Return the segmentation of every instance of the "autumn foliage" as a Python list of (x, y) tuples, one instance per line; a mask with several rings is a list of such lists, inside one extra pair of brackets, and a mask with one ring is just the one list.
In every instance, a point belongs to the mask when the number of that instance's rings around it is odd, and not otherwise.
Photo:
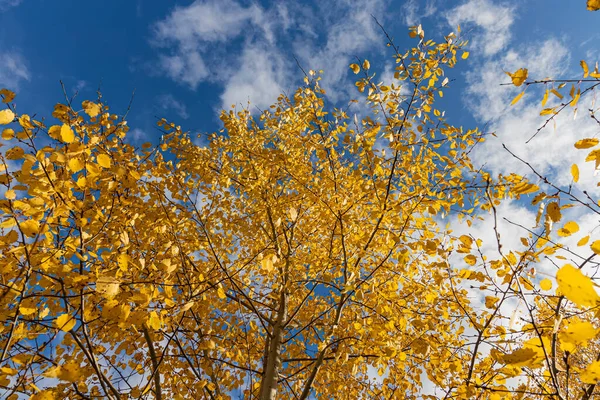
[[(448, 69), (467, 56), (460, 37), (452, 33), (439, 42), (426, 39), (420, 26), (410, 31), (416, 46), (405, 53), (394, 47), (395, 72), (393, 84), (379, 84), (366, 59), (351, 65), (359, 92), (369, 108), (360, 119), (327, 104), (318, 73), (310, 72), (294, 95), (280, 97), (271, 109), (255, 117), (248, 110), (222, 112), (223, 130), (201, 141), (163, 119), (158, 124), (164, 133), (159, 144), (134, 145), (125, 139), (129, 128), (123, 116), (113, 115), (102, 99), (57, 105), (47, 121), (15, 113), (13, 93), (3, 89), (2, 136), (0, 222), (0, 394), (9, 399), (100, 398), (210, 399), (405, 398), (591, 398), (600, 375), (596, 284), (581, 271), (600, 251), (600, 242), (580, 241), (581, 263), (559, 264), (555, 278), (535, 277), (535, 264), (561, 248), (560, 239), (578, 233), (578, 223), (562, 221), (561, 210), (575, 205), (599, 214), (598, 203), (533, 173), (493, 176), (472, 164), (468, 154), (486, 137), (478, 130), (452, 126), (435, 102), (448, 88)], [(454, 235), (442, 218), (457, 215), (467, 224), (482, 215), (495, 216), (498, 205), (506, 198), (520, 198), (540, 206), (538, 226), (524, 232), (521, 249), (502, 249), (499, 235), (497, 254), (483, 256), (479, 237)], [(541, 81), (562, 103), (540, 111), (551, 119), (598, 85), (598, 72), (584, 64), (584, 79), (572, 89), (559, 81)], [(527, 310), (524, 324), (508, 325), (503, 305), (517, 298)], [(524, 68), (509, 74), (515, 86), (535, 86)], [(581, 138), (574, 146), (588, 149), (599, 144), (597, 138)], [(423, 393), (424, 382), (435, 387), (437, 395)], [(592, 150), (587, 159), (600, 163), (600, 152)], [(578, 182), (579, 169), (573, 166), (573, 182)]]

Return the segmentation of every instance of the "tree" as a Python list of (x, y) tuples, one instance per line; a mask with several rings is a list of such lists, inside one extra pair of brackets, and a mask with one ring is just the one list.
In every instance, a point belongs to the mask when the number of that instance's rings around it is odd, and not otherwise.
[[(469, 223), (480, 211), (494, 213), (501, 199), (536, 193), (540, 188), (517, 174), (495, 177), (471, 164), (469, 153), (485, 136), (478, 130), (452, 126), (434, 103), (449, 86), (445, 69), (468, 57), (462, 40), (452, 33), (439, 43), (426, 39), (420, 26), (409, 33), (419, 43), (403, 54), (392, 44), (396, 65), (394, 84), (378, 84), (367, 60), (350, 65), (371, 112), (359, 120), (326, 104), (318, 73), (307, 73), (304, 84), (290, 97), (281, 95), (273, 107), (255, 118), (247, 110), (222, 112), (223, 131), (208, 136), (208, 145), (200, 145), (173, 123), (158, 121), (164, 133), (160, 144), (137, 147), (126, 142), (126, 116), (112, 115), (102, 99), (82, 102), (81, 109), (69, 99), (54, 108), (55, 123), (15, 113), (12, 91), (0, 91), (7, 106), (0, 114), (6, 150), (2, 156), (4, 197), (1, 201), (0, 382), (5, 398), (224, 398), (435, 398), (421, 393), (424, 378), (432, 382), (449, 398), (498, 398), (513, 391), (503, 380), (522, 373), (517, 365), (541, 358), (533, 339), (546, 340), (538, 328), (551, 310), (540, 306), (530, 312), (535, 334), (523, 328), (509, 344), (501, 320), (500, 306), (510, 297), (526, 296), (522, 286), (533, 287), (525, 267), (537, 258), (532, 249), (551, 233), (536, 235), (527, 254), (502, 254), (498, 260), (483, 260), (483, 271), (464, 267), (478, 265), (479, 239), (466, 235), (457, 237), (439, 223), (443, 215), (458, 215)], [(468, 281), (497, 282), (488, 265), (503, 273), (498, 296), (488, 296), (485, 311), (470, 304)], [(542, 394), (552, 398), (565, 385), (563, 377), (550, 373), (555, 388)], [(549, 376), (531, 372), (530, 386), (513, 390), (524, 394)], [(464, 262), (453, 266), (449, 261), (452, 252), (464, 253)], [(547, 206), (546, 219), (558, 222), (555, 208)], [(573, 299), (558, 277), (565, 297)], [(554, 244), (545, 239), (543, 251)]]
[[(505, 146), (508, 155), (518, 158), (540, 185), (525, 190), (535, 195), (530, 204), (538, 208), (537, 227), (522, 227), (526, 236), (521, 239), (523, 247), (517, 251), (503, 251), (500, 237), (496, 236), (499, 259), (473, 258), (473, 264), (479, 264), (485, 272), (481, 276), (469, 270), (462, 274), (468, 279), (478, 279), (487, 285), (494, 286), (495, 297), (486, 297), (486, 305), (493, 312), (484, 314), (482, 323), (472, 322), (478, 333), (472, 358), (477, 381), (469, 390), (481, 389), (491, 397), (510, 393), (520, 397), (571, 399), (589, 399), (600, 393), (596, 385), (600, 379), (600, 349), (598, 315), (600, 300), (593, 277), (600, 266), (596, 258), (600, 253), (600, 239), (590, 243), (590, 232), (580, 232), (578, 222), (564, 218), (571, 208), (582, 211), (581, 221), (596, 219), (600, 212), (600, 201), (586, 186), (579, 183), (580, 171), (578, 164), (573, 164), (570, 169), (572, 180), (568, 187), (554, 182)], [(593, 97), (596, 89), (600, 84), (598, 63), (592, 71), (584, 59), (580, 63), (583, 72), (581, 78), (529, 80), (526, 67), (509, 74), (514, 86), (524, 86), (524, 90), (515, 97), (511, 105), (517, 104), (527, 89), (543, 85), (540, 115), (547, 118), (541, 127), (530, 135), (529, 142), (535, 138), (542, 129), (572, 109), (575, 117), (581, 107), (597, 130), (600, 125)], [(504, 316), (499, 312), (501, 304), (511, 298), (517, 299), (525, 308), (524, 324), (519, 328), (505, 329), (500, 321)], [(600, 164), (598, 145), (600, 141), (595, 137), (584, 137), (574, 142), (575, 149), (591, 149), (585, 157), (585, 162), (595, 162), (595, 172)], [(546, 258), (556, 267), (556, 291), (551, 279), (545, 278), (534, 286), (535, 269)], [(477, 354), (476, 350), (482, 344), (491, 349), (488, 353)], [(512, 386), (505, 384), (507, 379), (519, 377), (521, 382)], [(591, 95), (592, 99), (587, 104), (583, 100)]]

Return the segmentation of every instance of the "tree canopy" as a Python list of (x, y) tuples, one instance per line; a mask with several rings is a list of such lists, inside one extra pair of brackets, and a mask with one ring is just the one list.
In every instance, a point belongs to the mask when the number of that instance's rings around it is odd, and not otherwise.
[[(600, 379), (599, 298), (589, 271), (596, 271), (600, 242), (582, 236), (576, 248), (567, 248), (562, 239), (578, 234), (578, 222), (562, 220), (562, 213), (570, 207), (584, 207), (595, 219), (600, 212), (598, 199), (577, 189), (580, 168), (574, 164), (569, 186), (553, 183), (523, 160), (523, 170), (497, 177), (472, 164), (469, 153), (487, 137), (482, 131), (454, 126), (436, 103), (449, 88), (449, 69), (470, 56), (460, 35), (451, 33), (437, 41), (427, 38), (420, 25), (409, 31), (416, 45), (404, 52), (390, 42), (395, 63), (393, 84), (380, 84), (366, 59), (350, 65), (363, 106), (360, 117), (329, 105), (317, 72), (308, 71), (302, 86), (289, 96), (281, 95), (270, 109), (255, 116), (247, 110), (221, 112), (223, 130), (200, 140), (164, 119), (157, 122), (163, 133), (160, 143), (137, 146), (128, 141), (126, 115), (113, 115), (99, 94), (98, 99), (57, 104), (50, 119), (39, 119), (16, 111), (14, 92), (3, 89), (2, 132), (0, 223), (0, 394), (9, 399), (101, 398), (206, 399), (411, 398), (592, 398)], [(497, 207), (507, 199), (521, 199), (538, 208), (538, 227), (523, 227), (522, 248), (505, 250), (497, 233), (497, 253), (483, 254), (481, 237), (454, 234), (444, 217), (455, 216), (468, 226), (481, 215), (496, 218)], [(583, 76), (572, 80), (529, 79), (526, 67), (508, 73), (512, 85), (527, 88), (544, 87), (541, 112), (550, 121), (574, 108), (600, 84), (600, 73), (582, 60)], [(600, 165), (599, 139), (593, 137), (577, 139), (575, 148), (590, 149), (585, 160)], [(536, 277), (536, 264), (549, 257), (556, 261), (556, 276)], [(517, 300), (526, 314), (518, 325), (507, 310)], [(422, 391), (425, 384), (436, 387), (436, 394)], [(590, 123), (600, 124), (592, 105)], [(518, 108), (522, 92), (510, 103)], [(507, 157), (519, 157), (507, 148)]]

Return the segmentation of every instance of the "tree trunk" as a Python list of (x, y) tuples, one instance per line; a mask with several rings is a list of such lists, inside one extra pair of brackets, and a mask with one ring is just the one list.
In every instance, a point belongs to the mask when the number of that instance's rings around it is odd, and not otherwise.
[(277, 314), (277, 318), (274, 324), (270, 340), (265, 340), (269, 345), (268, 352), (263, 363), (263, 373), (260, 390), (260, 400), (275, 400), (277, 391), (279, 369), (281, 365), (281, 347), (283, 339), (284, 327), (287, 317), (287, 297), (286, 290), (283, 289), (280, 296), (280, 306)]

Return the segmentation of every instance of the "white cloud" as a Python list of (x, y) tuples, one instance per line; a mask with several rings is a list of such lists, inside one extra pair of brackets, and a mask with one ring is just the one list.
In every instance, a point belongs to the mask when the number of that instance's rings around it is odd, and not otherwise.
[(204, 80), (209, 76), (209, 72), (201, 56), (198, 52), (192, 51), (191, 52), (178, 54), (169, 56), (161, 56), (159, 62), (160, 66), (166, 74), (168, 76), (176, 82), (184, 83), (195, 89), (198, 84)]
[(177, 115), (183, 119), (190, 118), (186, 108), (185, 104), (177, 100), (173, 95), (169, 94), (165, 94), (157, 97), (157, 102), (159, 107), (164, 111), (173, 110)]
[(20, 82), (30, 80), (30, 73), (25, 60), (20, 53), (12, 51), (0, 53), (0, 86), (9, 88), (14, 90), (18, 90)]
[(187, 7), (177, 7), (163, 20), (155, 24), (152, 43), (160, 49), (159, 68), (161, 72), (175, 81), (194, 89), (202, 82), (215, 82), (223, 85), (222, 107), (228, 108), (233, 104), (246, 106), (249, 99), (252, 111), (269, 106), (283, 90), (294, 87), (302, 76), (292, 56), (282, 57), (291, 49), (305, 69), (325, 69), (323, 84), (335, 101), (336, 95), (331, 88), (338, 88), (340, 82), (348, 78), (348, 65), (352, 57), (361, 55), (378, 43), (384, 49), (382, 36), (371, 15), (385, 15), (383, 0), (350, 2), (341, 0), (321, 5), (316, 9), (306, 6), (279, 3), (263, 8), (255, 4), (247, 6), (233, 0), (222, 1), (196, 1)]
[(556, 76), (562, 72), (568, 63), (569, 56), (568, 49), (559, 41), (555, 39), (549, 39), (535, 45), (525, 46), (521, 51), (509, 50), (502, 55), (486, 58), (480, 63), (474, 60), (473, 67), (466, 75), (467, 86), (466, 91), (466, 101), (469, 107), (473, 112), (475, 117), (484, 122), (492, 121), (502, 116), (510, 109), (509, 105), (511, 98), (521, 91), (523, 87), (517, 89), (511, 85), (507, 86), (501, 86), (502, 83), (510, 83), (510, 78), (506, 75), (505, 71), (513, 72), (518, 69), (527, 66), (531, 77), (542, 78)]
[(2, 12), (6, 11), (11, 8), (18, 6), (22, 1), (23, 0), (0, 0), (0, 12)]
[(471, 39), (471, 44), (472, 48), (480, 50), (486, 55), (493, 55), (506, 47), (511, 37), (510, 30), (515, 18), (515, 8), (510, 6), (495, 3), (490, 0), (469, 0), (453, 9), (449, 10), (446, 16), (448, 22), (453, 28), (460, 24), (463, 32), (469, 32), (469, 28), (474, 25), (483, 32), (473, 32), (468, 35)]
[(144, 131), (143, 130), (138, 128), (135, 128), (130, 130), (127, 134), (127, 138), (134, 142), (140, 142), (148, 140), (148, 134)]
[(264, 110), (270, 106), (284, 89), (283, 84), (288, 81), (287, 70), (284, 59), (276, 50), (257, 43), (249, 43), (243, 49), (240, 66), (238, 70), (232, 74), (226, 83), (221, 98), (223, 108), (227, 109), (233, 105), (246, 107), (250, 100), (250, 107)]
[(185, 49), (196, 49), (198, 42), (221, 42), (236, 36), (250, 22), (258, 23), (262, 22), (262, 10), (256, 5), (245, 8), (233, 0), (211, 0), (209, 1), (196, 1), (187, 7), (176, 7), (166, 19), (157, 23), (155, 27), (156, 39), (165, 42), (174, 42), (179, 46)]
[(228, 41), (248, 32), (253, 28), (260, 31), (269, 43), (274, 39), (271, 30), (271, 24), (261, 8), (255, 4), (246, 8), (231, 0), (210, 0), (208, 1), (197, 1), (186, 7), (177, 7), (163, 20), (155, 24), (153, 42), (157, 47), (168, 48), (167, 54), (162, 54), (159, 59), (159, 65), (162, 71), (173, 80), (188, 85), (194, 89), (203, 81), (222, 78), (218, 76), (212, 77), (220, 68), (209, 68), (208, 64), (215, 63), (213, 54), (220, 54), (227, 58), (230, 64), (232, 55), (224, 51)]
[(363, 0), (350, 3), (341, 2), (327, 5), (332, 10), (328, 13), (323, 11), (323, 15), (314, 18), (324, 18), (319, 23), (323, 26), (327, 26), (326, 41), (324, 45), (314, 37), (306, 35), (295, 42), (294, 49), (305, 67), (316, 70), (324, 69), (323, 85), (329, 97), (335, 101), (355, 93), (353, 86), (340, 84), (348, 78), (348, 66), (358, 56), (363, 56), (365, 52), (378, 47), (383, 50), (385, 41), (383, 34), (375, 22), (372, 16), (378, 16), (385, 15), (385, 3), (380, 0)]
[(409, 0), (405, 1), (401, 8), (404, 19), (404, 23), (409, 26), (417, 25), (422, 18), (428, 17), (432, 15), (437, 11), (436, 2), (431, 0), (426, 1), (423, 8), (423, 2), (416, 0)]
[[(539, 172), (557, 184), (567, 186), (571, 181), (570, 166), (574, 163), (580, 163), (581, 174), (580, 187), (588, 187), (592, 192), (597, 191), (592, 165), (582, 163), (584, 154), (572, 146), (580, 138), (597, 136), (597, 126), (589, 121), (585, 114), (591, 99), (582, 99), (579, 114), (574, 118), (573, 109), (568, 107), (551, 122), (528, 143), (527, 142), (545, 122), (548, 117), (540, 116), (542, 87), (530, 87), (521, 101), (517, 105), (510, 107), (509, 102), (525, 87), (500, 86), (500, 83), (511, 82), (503, 71), (513, 71), (522, 67), (529, 67), (529, 76), (536, 79), (561, 76), (567, 74), (566, 67), (569, 63), (570, 56), (568, 48), (561, 42), (555, 39), (549, 39), (542, 42), (525, 45), (519, 51), (509, 50), (502, 55), (488, 58), (467, 74), (466, 104), (477, 119), (488, 124), (484, 130), (495, 133), (496, 137), (488, 136), (487, 140), (473, 151), (472, 157), (476, 165), (485, 165), (485, 168), (495, 173), (518, 172), (532, 177), (532, 173), (527, 166), (504, 150), (502, 146), (506, 146), (519, 157), (528, 162)], [(551, 95), (547, 106), (556, 104), (557, 100)]]

